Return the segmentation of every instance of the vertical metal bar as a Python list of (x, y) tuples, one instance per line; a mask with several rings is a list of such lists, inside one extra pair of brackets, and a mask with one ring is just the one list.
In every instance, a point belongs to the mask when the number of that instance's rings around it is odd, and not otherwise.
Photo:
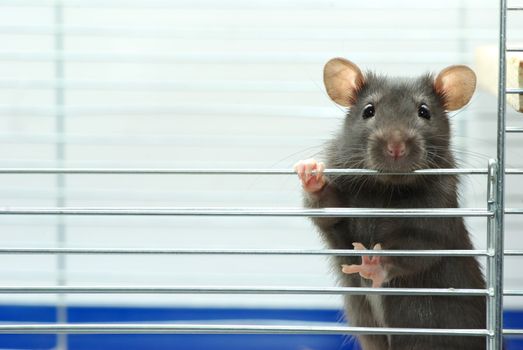
[[(496, 261), (495, 256), (495, 245), (496, 247), (495, 237), (496, 225), (494, 217), (488, 217), (487, 222), (487, 267), (487, 287), (489, 294), (487, 299), (486, 322), (489, 335), (486, 339), (487, 350), (494, 350), (496, 345), (495, 339), (496, 317), (495, 282)], [(489, 210), (494, 211), (496, 206), (497, 164), (495, 160), (489, 160), (487, 195), (487, 205)]]
[(507, 6), (506, 0), (500, 0), (499, 47), (498, 98), (498, 114), (497, 137), (497, 167), (495, 205), (495, 237), (494, 241), (495, 267), (494, 273), (495, 277), (494, 295), (495, 299), (494, 330), (494, 349), (499, 350), (503, 350), (503, 340), (502, 336), (503, 328), (503, 280), (504, 276), (503, 272), (504, 228), (504, 197), (505, 175), (505, 141), (506, 119), (506, 98), (505, 94), (506, 86), (506, 28)]
[[(55, 63), (55, 79), (56, 83), (55, 94), (55, 107), (56, 111), (55, 122), (55, 131), (57, 135), (63, 135), (65, 130), (65, 115), (64, 109), (65, 99), (64, 88), (59, 82), (63, 81), (65, 75), (63, 54), (64, 50), (64, 38), (63, 33), (64, 15), (63, 0), (55, 0), (54, 12), (55, 30), (54, 41), (56, 54)], [(57, 174), (56, 179), (56, 203), (57, 207), (64, 207), (66, 203), (65, 192), (66, 181), (65, 174)], [(67, 285), (66, 266), (66, 254), (57, 254), (56, 260), (57, 276), (57, 285), (63, 286)], [(68, 321), (66, 296), (62, 294), (57, 294), (56, 319), (58, 323), (64, 324)], [(56, 242), (58, 247), (65, 248), (66, 238), (66, 226), (65, 217), (58, 215), (56, 225)], [(64, 138), (58, 137), (55, 147), (55, 156), (58, 167), (63, 168), (66, 155), (66, 147)], [(68, 346), (67, 334), (57, 334), (56, 347), (60, 350), (66, 350)]]

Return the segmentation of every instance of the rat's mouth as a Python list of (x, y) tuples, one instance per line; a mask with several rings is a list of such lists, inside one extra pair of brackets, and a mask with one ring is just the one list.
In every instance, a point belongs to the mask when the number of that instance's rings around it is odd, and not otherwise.
[(413, 183), (420, 177), (411, 175), (413, 171), (426, 168), (426, 166), (423, 166), (419, 160), (408, 157), (400, 159), (387, 159), (384, 157), (381, 159), (372, 159), (369, 161), (368, 168), (379, 171), (380, 173), (391, 174), (389, 175), (384, 175), (376, 176), (377, 181), (385, 184), (398, 185), (408, 185)]

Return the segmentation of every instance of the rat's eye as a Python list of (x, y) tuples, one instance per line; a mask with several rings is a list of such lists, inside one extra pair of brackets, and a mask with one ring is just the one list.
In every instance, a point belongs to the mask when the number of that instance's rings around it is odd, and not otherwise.
[(364, 119), (368, 119), (369, 118), (374, 117), (375, 113), (375, 108), (372, 104), (368, 104), (364, 107), (362, 115)]
[(419, 107), (418, 112), (418, 116), (425, 119), (430, 119), (431, 116), (429, 108), (424, 104), (423, 104)]

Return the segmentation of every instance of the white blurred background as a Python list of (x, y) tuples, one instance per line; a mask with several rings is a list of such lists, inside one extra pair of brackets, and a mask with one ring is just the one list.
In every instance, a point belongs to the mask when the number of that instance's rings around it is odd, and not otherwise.
[[(363, 67), (392, 75), (414, 76), (429, 71), (436, 72), (449, 64), (473, 64), (474, 50), (481, 45), (497, 45), (497, 1), (432, 1), (400, 0), (391, 1), (315, 0), (289, 1), (189, 0), (68, 0), (58, 1), (0, 0), (0, 167), (56, 167), (239, 168), (290, 168), (295, 161), (317, 155), (322, 145), (340, 126), (345, 113), (328, 99), (322, 85), (322, 66), (330, 57), (345, 56)], [(59, 243), (57, 232), (58, 219), (50, 216), (0, 216), (0, 246), (5, 247), (213, 248), (322, 248), (312, 225), (304, 218), (121, 217), (64, 217), (65, 242)], [(66, 284), (71, 285), (230, 285), (277, 286), (335, 286), (328, 258), (288, 256), (85, 256), (66, 257)], [(300, 185), (294, 176), (69, 175), (65, 177), (65, 206), (142, 207), (218, 206), (241, 207), (301, 207)], [(67, 297), (69, 304), (198, 305), (334, 308), (341, 306), (338, 296), (103, 295), (76, 295)], [(496, 97), (480, 90), (465, 111), (453, 114), (454, 144), (464, 167), (484, 167), (495, 154)], [(56, 207), (58, 191), (56, 175), (2, 175), (0, 186), (1, 207)], [(55, 285), (57, 281), (57, 258), (52, 255), (0, 255), (0, 278), (2, 285)], [(485, 176), (464, 177), (462, 206), (485, 207)], [(508, 135), (508, 167), (523, 167), (521, 156), (523, 136)], [(506, 258), (506, 288), (523, 287), (518, 258)], [(0, 295), (0, 303), (54, 303), (57, 297), (36, 295), (16, 296)], [(523, 249), (517, 218), (507, 217), (507, 248)], [(523, 207), (521, 180), (512, 179), (507, 190), (508, 206)], [(509, 40), (523, 41), (523, 13), (509, 16)], [(469, 225), (479, 247), (484, 247), (485, 219), (471, 219)], [(507, 125), (522, 126), (522, 115), (510, 111)], [(506, 299), (508, 307), (523, 306), (518, 300)]]

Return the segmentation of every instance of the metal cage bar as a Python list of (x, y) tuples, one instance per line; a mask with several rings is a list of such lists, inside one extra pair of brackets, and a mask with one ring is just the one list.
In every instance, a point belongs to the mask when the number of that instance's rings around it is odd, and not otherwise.
[[(295, 171), (291, 169), (254, 168), (250, 169), (235, 168), (222, 169), (224, 168), (0, 168), (0, 174), (33, 175), (51, 175), (58, 174), (81, 175), (296, 175)], [(404, 176), (425, 175), (489, 175), (489, 168), (456, 168), (423, 169), (410, 172), (380, 172), (376, 170), (368, 169), (346, 168), (348, 169), (325, 169), (322, 173), (330, 175), (350, 175), (381, 176), (400, 175)], [(523, 169), (515, 168), (506, 169), (506, 175), (523, 175)]]
[[(488, 256), (492, 254), (485, 250), (397, 250), (361, 251), (329, 249), (146, 249), (124, 248), (0, 248), (0, 254), (53, 254), (96, 255), (115, 254), (126, 255), (133, 254), (156, 255), (298, 255), (321, 256), (452, 256), (457, 257), (480, 256)], [(506, 252), (505, 254), (511, 253), (516, 256), (523, 255), (523, 250)]]
[(157, 208), (146, 207), (142, 208), (105, 208), (101, 207), (61, 208), (4, 207), (0, 209), (0, 215), (66, 215), (89, 216), (185, 216), (239, 216), (246, 217), (250, 216), (259, 217), (441, 217), (492, 217), (495, 212), (480, 208), (457, 208), (411, 209), (379, 209), (357, 208), (333, 208), (311, 209), (287, 208), (247, 208), (243, 207), (235, 208), (219, 207), (205, 208), (199, 207), (173, 208), (169, 207)]
[[(153, 248), (149, 249), (141, 248), (54, 248), (50, 247), (32, 248), (22, 248), (14, 247), (12, 248), (0, 248), (0, 254), (61, 254), (84, 255), (128, 255), (132, 254), (145, 255), (294, 255), (317, 256), (445, 256), (464, 257), (473, 256), (484, 257), (493, 256), (492, 250), (393, 250), (363, 251), (328, 249), (158, 249)], [(523, 256), (523, 250), (504, 250), (504, 256)]]
[(481, 289), (426, 288), (377, 288), (343, 287), (290, 287), (240, 286), (22, 286), (0, 286), (0, 294), (276, 294), (280, 295), (291, 294), (338, 295), (344, 294), (351, 295), (362, 295), (366, 294), (375, 295), (440, 295), (485, 296), (489, 294), (489, 290)]
[(487, 345), (489, 350), (503, 350), (503, 275), (504, 263), (503, 259), (504, 243), (504, 219), (505, 209), (504, 205), (505, 187), (505, 160), (506, 100), (506, 28), (507, 6), (506, 0), (500, 0), (499, 5), (499, 59), (498, 82), (498, 107), (497, 130), (497, 151), (496, 168), (491, 167), (493, 177), (495, 171), (495, 179), (492, 179), (494, 185), (492, 196), (489, 192), (489, 205), (495, 212), (492, 225), (494, 237), (490, 237), (489, 249), (493, 250), (494, 255), (489, 265), (490, 280), (488, 282), (493, 296), (489, 298), (489, 309), (488, 325), (489, 337)]
[[(523, 128), (521, 127), (507, 127), (506, 130), (507, 133), (523, 133)], [(508, 170), (507, 168), (507, 172), (508, 174)]]
[(338, 334), (342, 335), (353, 334), (418, 335), (465, 336), (488, 336), (487, 330), (478, 329), (454, 329), (396, 328), (362, 327), (324, 326), (278, 326), (256, 325), (217, 325), (175, 324), (117, 324), (113, 323), (107, 324), (57, 324), (53, 325), (33, 324), (11, 325), (0, 325), (0, 333), (19, 334), (58, 334), (62, 333), (73, 334), (171, 334), (175, 333), (206, 334), (322, 334)]
[[(487, 258), (486, 271), (488, 294), (486, 308), (487, 306), (486, 315), (487, 319), (486, 320), (487, 328), (489, 331), (489, 337), (486, 338), (487, 344), (487, 349), (496, 349), (496, 339), (494, 335), (496, 324), (495, 325), (496, 303), (495, 287), (494, 285), (496, 269), (495, 248), (495, 238), (494, 234), (496, 229), (494, 218), (490, 217), (487, 220), (487, 250), (489, 254)], [(496, 184), (497, 164), (493, 159), (489, 163), (489, 172), (487, 194), (487, 205), (488, 209), (494, 211), (496, 203)]]
[[(296, 175), (295, 171), (291, 169), (224, 169), (216, 168), (210, 169), (186, 168), (184, 169), (178, 168), (118, 168), (35, 168), (0, 168), (0, 174), (86, 174), (98, 175), (105, 174), (114, 175), (118, 174), (127, 175), (135, 174), (150, 175)], [(410, 176), (415, 175), (458, 175), (462, 174), (477, 175), (484, 175), (488, 174), (488, 169), (482, 168), (473, 168), (445, 169), (428, 169), (416, 170), (412, 172), (398, 173), (391, 172), (387, 173), (369, 169), (327, 169), (323, 171), (324, 174), (333, 175), (373, 175), (377, 176), (398, 175)], [(523, 174), (523, 169), (510, 169), (510, 174)]]

